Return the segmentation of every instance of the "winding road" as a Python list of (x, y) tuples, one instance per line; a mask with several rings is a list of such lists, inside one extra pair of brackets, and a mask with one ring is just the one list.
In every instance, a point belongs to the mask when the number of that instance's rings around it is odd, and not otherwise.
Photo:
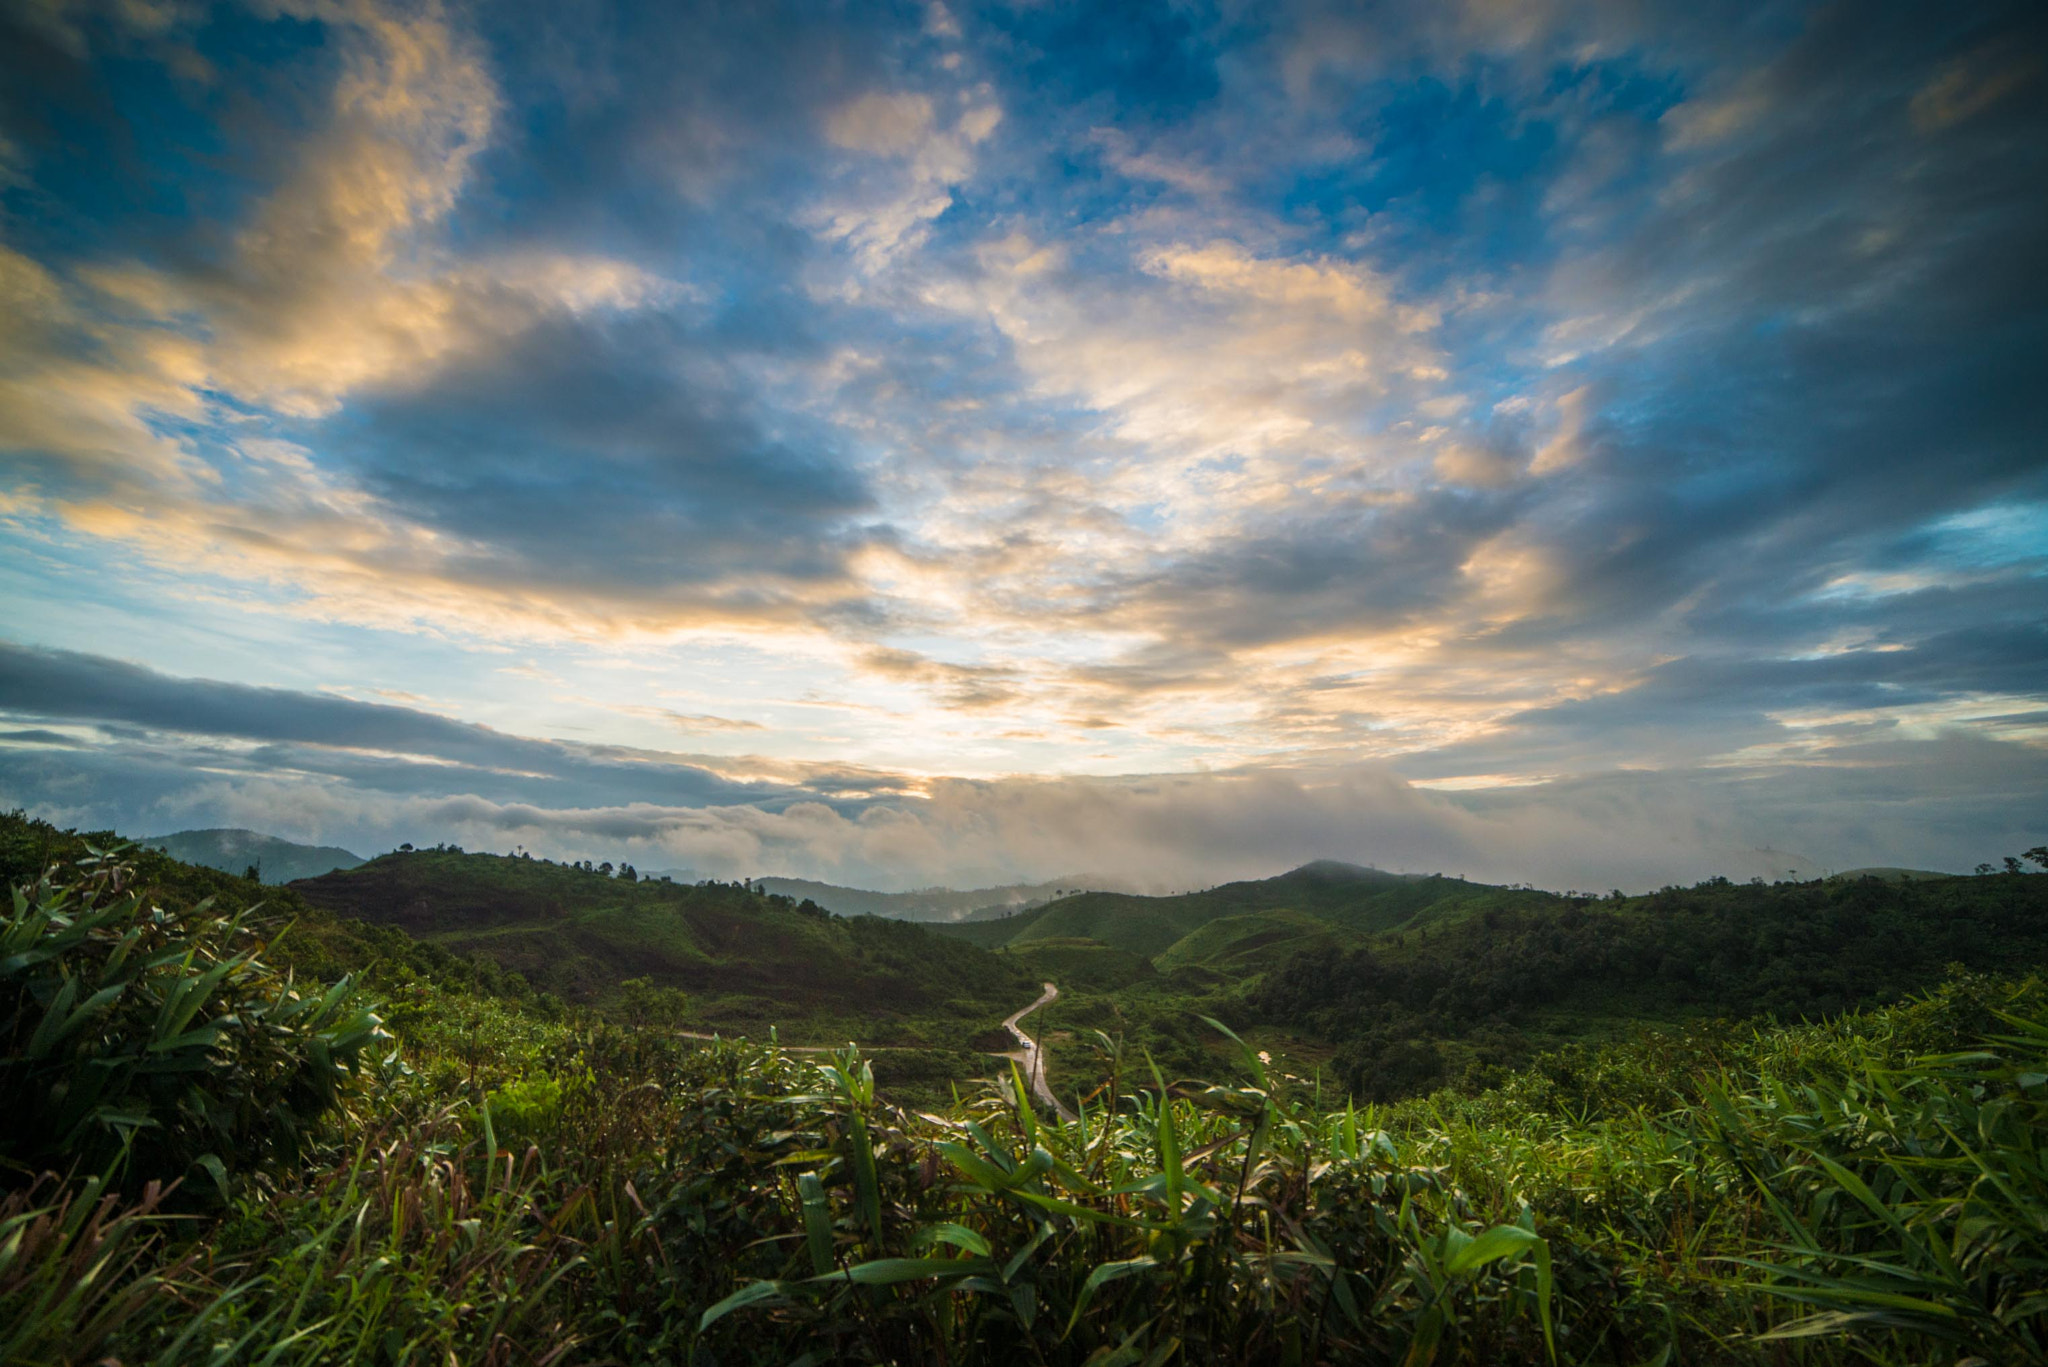
[(1044, 984), (1044, 992), (1038, 999), (1010, 1016), (1003, 1022), (1003, 1026), (1021, 1046), (1019, 1050), (1002, 1056), (1018, 1060), (1037, 1097), (1056, 1112), (1062, 1121), (1072, 1121), (1078, 1118), (1057, 1097), (1049, 1086), (1043, 1047), (1020, 1027), (1020, 1020), (1057, 999), (1059, 993), (1055, 984), (1049, 981)]
[[(1055, 1000), (1060, 994), (1056, 985), (1048, 980), (1041, 996), (1003, 1021), (1002, 1026), (1019, 1043), (1020, 1049), (995, 1055), (1019, 1062), (1036, 1098), (1055, 1111), (1064, 1123), (1079, 1118), (1061, 1102), (1049, 1086), (1044, 1050), (1038, 1042), (1021, 1028), (1020, 1021)], [(837, 1047), (778, 1045), (788, 1053), (824, 1054), (837, 1052)], [(677, 1029), (674, 1034), (682, 1038), (711, 1041), (722, 1037), (716, 1034)], [(868, 1052), (889, 1048), (909, 1049), (913, 1046), (868, 1046)]]

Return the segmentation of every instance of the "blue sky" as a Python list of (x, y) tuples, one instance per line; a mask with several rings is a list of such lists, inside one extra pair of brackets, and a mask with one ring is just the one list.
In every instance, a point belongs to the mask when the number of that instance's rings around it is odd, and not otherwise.
[(2037, 842), (2048, 783), (2048, 387), (2048, 28), (2037, 6), (1595, 4), (684, 6), (46, 0), (8, 9), (0, 83), (0, 799), (71, 823), (141, 831), (226, 823), (377, 849), (405, 838), (898, 886), (1101, 872), (1189, 884), (1323, 855), (1573, 887), (1888, 862), (1963, 868)]

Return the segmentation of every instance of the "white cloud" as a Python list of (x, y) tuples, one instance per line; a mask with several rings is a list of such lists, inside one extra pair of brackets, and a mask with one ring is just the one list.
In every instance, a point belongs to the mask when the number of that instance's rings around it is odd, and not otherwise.
[(808, 217), (820, 236), (848, 244), (864, 276), (878, 274), (904, 253), (915, 252), (929, 238), (929, 224), (953, 204), (953, 189), (974, 174), (975, 148), (989, 140), (1003, 115), (984, 89), (958, 92), (963, 108), (949, 128), (941, 123), (932, 96), (919, 92), (870, 92), (835, 108), (824, 119), (825, 138), (831, 145), (878, 160), (879, 165), (843, 167), (843, 184), (812, 206)]
[(1404, 872), (1437, 872), (1556, 888), (1639, 890), (1718, 875), (1740, 879), (1880, 863), (1963, 869), (2030, 838), (2022, 821), (1985, 818), (1995, 803), (1971, 803), (1959, 783), (2016, 764), (2038, 782), (2042, 758), (2017, 746), (1989, 765), (1980, 741), (1960, 755), (1933, 741), (1852, 759), (1864, 782), (1899, 790), (1878, 809), (1825, 770), (1780, 769), (1765, 780), (1705, 772), (1621, 773), (1568, 782), (1447, 793), (1416, 787), (1384, 767), (1262, 768), (1113, 779), (942, 780), (925, 799), (844, 812), (822, 802), (799, 802), (773, 812), (750, 806), (682, 808), (647, 804), (564, 810), (464, 796), (395, 798), (282, 779), (210, 782), (159, 807), (160, 819), (244, 825), (301, 839), (339, 842), (361, 851), (445, 839), (477, 849), (508, 849), (515, 843), (562, 858), (625, 858), (644, 868), (683, 865), (721, 877), (780, 874), (884, 888), (972, 886), (1091, 873), (1165, 891), (1272, 874), (1315, 858), (1336, 858)]
[(934, 131), (934, 112), (930, 96), (913, 92), (890, 93), (872, 92), (836, 108), (826, 118), (826, 135), (831, 144), (845, 149), (879, 155), (904, 156), (920, 150)]

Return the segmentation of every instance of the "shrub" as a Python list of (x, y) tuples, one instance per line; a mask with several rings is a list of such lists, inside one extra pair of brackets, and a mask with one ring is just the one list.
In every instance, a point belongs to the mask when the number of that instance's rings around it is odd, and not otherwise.
[(539, 1076), (520, 1080), (494, 1092), (488, 1098), (489, 1112), (499, 1146), (519, 1148), (553, 1134), (560, 1122), (563, 1108), (563, 1086), (553, 1077)]
[(210, 901), (168, 912), (131, 883), (132, 871), (109, 855), (93, 853), (64, 877), (54, 870), (32, 886), (15, 888), (0, 921), (0, 1105), (8, 1120), (0, 1135), (0, 1169), (28, 1178), (49, 1167), (99, 1172), (113, 1164), (129, 1190), (203, 1171), (224, 1193), (230, 1172), (296, 1158), (316, 1124), (341, 1104), (347, 1089), (389, 1037), (345, 980), (319, 993), (303, 994), (261, 958), (264, 945), (246, 912), (230, 918), (213, 914)]

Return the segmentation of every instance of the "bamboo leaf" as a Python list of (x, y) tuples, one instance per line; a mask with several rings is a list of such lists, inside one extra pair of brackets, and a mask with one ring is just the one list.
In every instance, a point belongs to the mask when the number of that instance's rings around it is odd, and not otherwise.
[(747, 1307), (784, 1296), (786, 1292), (784, 1285), (777, 1281), (765, 1280), (751, 1283), (729, 1295), (707, 1309), (699, 1319), (698, 1330), (700, 1334), (728, 1314)]

